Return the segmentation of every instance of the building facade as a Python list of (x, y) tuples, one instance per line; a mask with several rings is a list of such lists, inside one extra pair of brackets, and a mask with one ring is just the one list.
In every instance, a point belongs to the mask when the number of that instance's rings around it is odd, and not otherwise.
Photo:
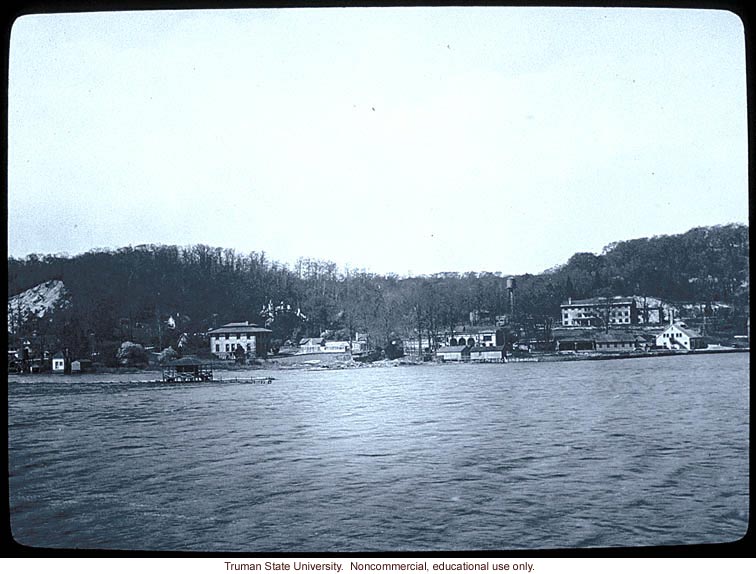
[(217, 357), (224, 360), (236, 358), (240, 347), (246, 357), (251, 358), (259, 357), (266, 358), (270, 348), (270, 339), (272, 331), (254, 324), (246, 322), (229, 323), (209, 332), (211, 353)]
[(491, 346), (489, 347), (472, 347), (470, 350), (470, 360), (473, 362), (505, 362), (505, 350), (504, 346)]
[(66, 370), (66, 362), (65, 355), (61, 352), (57, 352), (52, 358), (51, 368), (53, 373), (64, 373)]
[(494, 347), (504, 345), (504, 335), (502, 330), (496, 327), (476, 326), (456, 327), (452, 333), (444, 335), (442, 342), (443, 346)]
[(607, 324), (615, 326), (638, 324), (638, 311), (635, 299), (631, 297), (616, 297), (614, 298), (595, 298), (580, 300), (574, 300), (570, 299), (566, 302), (561, 304), (561, 325), (568, 327), (594, 327), (603, 326)]

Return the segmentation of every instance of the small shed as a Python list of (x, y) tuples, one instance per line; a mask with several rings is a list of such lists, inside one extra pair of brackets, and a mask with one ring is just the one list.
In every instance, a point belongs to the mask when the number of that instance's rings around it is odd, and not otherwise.
[(185, 357), (171, 362), (163, 367), (162, 376), (164, 382), (188, 382), (209, 381), (213, 380), (213, 373), (211, 365), (204, 363), (199, 359), (195, 357)]
[(91, 360), (83, 359), (79, 359), (81, 360), (76, 360), (72, 362), (71, 367), (71, 373), (81, 373), (88, 372), (92, 370), (92, 364)]

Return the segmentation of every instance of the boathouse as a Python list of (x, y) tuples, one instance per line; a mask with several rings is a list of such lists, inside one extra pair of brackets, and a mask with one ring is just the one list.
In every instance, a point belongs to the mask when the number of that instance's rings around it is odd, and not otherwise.
[(671, 349), (682, 349), (690, 351), (707, 347), (704, 337), (697, 331), (688, 327), (684, 322), (676, 322), (670, 325), (667, 329), (656, 337), (656, 346)]
[(455, 346), (448, 346), (439, 348), (436, 352), (436, 355), (439, 360), (443, 362), (448, 361), (458, 362), (463, 361), (469, 361), (471, 356), (471, 347), (464, 345), (459, 345)]
[(163, 367), (162, 376), (164, 382), (190, 382), (209, 381), (213, 380), (213, 374), (212, 367), (195, 357), (185, 357), (171, 362)]
[(633, 351), (639, 346), (637, 338), (634, 334), (620, 331), (611, 331), (607, 333), (597, 333), (595, 337), (595, 351), (612, 352)]
[(470, 360), (474, 362), (503, 362), (505, 359), (505, 347), (503, 346), (481, 347), (476, 346), (470, 349)]
[(556, 336), (556, 351), (593, 351), (597, 347), (593, 336), (585, 334), (576, 334), (574, 335), (564, 335)]

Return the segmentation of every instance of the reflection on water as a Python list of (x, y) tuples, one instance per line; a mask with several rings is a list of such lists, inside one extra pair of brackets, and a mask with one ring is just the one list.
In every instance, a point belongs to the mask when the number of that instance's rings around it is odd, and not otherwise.
[(747, 354), (538, 364), (444, 365), (328, 371), (276, 371), (274, 384), (206, 383), (179, 385), (128, 382), (135, 376), (9, 377), (9, 461), (12, 532), (18, 542), (35, 547), (272, 552), (319, 552), (529, 549), (684, 544), (735, 541), (745, 534), (748, 521), (748, 358)]

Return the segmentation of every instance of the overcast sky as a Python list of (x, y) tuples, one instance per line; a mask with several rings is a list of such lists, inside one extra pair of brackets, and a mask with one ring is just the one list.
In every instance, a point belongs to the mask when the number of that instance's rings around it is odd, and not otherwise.
[(244, 252), (264, 251), (274, 260), (291, 264), (300, 256), (336, 261), (340, 266), (401, 275), (451, 271), (538, 272), (564, 262), (576, 251), (599, 251), (611, 241), (682, 232), (696, 226), (748, 221), (746, 93), (744, 32), (739, 18), (725, 11), (654, 9), (420, 8), (331, 8), (234, 11), (139, 12), (24, 16), (14, 23), (10, 44), (8, 232), (9, 254), (68, 253), (149, 243), (179, 245), (202, 243)]

